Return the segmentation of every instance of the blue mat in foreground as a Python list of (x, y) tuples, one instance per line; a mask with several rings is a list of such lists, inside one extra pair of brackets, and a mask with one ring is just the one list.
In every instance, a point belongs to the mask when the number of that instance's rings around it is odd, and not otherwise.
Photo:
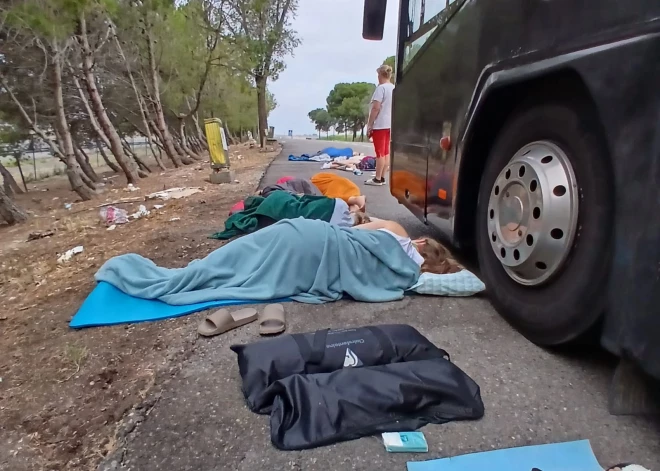
[(428, 461), (407, 462), (407, 471), (537, 471), (604, 471), (598, 463), (594, 455), (588, 440), (562, 443), (521, 447), (497, 450)]
[[(89, 295), (71, 321), (69, 327), (76, 328), (91, 327), (160, 320), (168, 318), (178, 317), (207, 309), (223, 306), (264, 303), (266, 301), (242, 300), (223, 300), (178, 306), (170, 305), (158, 300), (149, 300), (133, 297), (124, 293), (108, 283), (100, 282)], [(266, 302), (279, 302), (290, 301), (289, 299), (279, 299)]]

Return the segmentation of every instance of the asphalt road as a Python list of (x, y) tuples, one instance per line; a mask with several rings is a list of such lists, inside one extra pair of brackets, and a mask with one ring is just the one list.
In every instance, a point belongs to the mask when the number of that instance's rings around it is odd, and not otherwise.
[[(486, 408), (485, 417), (479, 421), (423, 427), (429, 446), (428, 454), (387, 454), (379, 438), (367, 438), (302, 452), (279, 452), (270, 444), (267, 417), (250, 413), (243, 403), (235, 355), (227, 348), (232, 344), (254, 341), (258, 338), (256, 325), (250, 325), (214, 338), (197, 340), (192, 353), (172, 377), (163, 383), (156, 404), (144, 420), (127, 438), (127, 444), (101, 467), (107, 470), (246, 470), (362, 470), (366, 471), (405, 470), (405, 461), (437, 458), (507, 447), (582, 439), (589, 439), (602, 466), (623, 462), (637, 462), (651, 469), (660, 469), (659, 423), (650, 419), (610, 416), (607, 410), (607, 389), (613, 366), (613, 360), (601, 352), (593, 351), (569, 355), (550, 352), (532, 345), (500, 318), (485, 298), (406, 297), (403, 301), (383, 304), (364, 304), (345, 301), (319, 306), (291, 303), (286, 305), (289, 333), (327, 328), (403, 322), (413, 325), (435, 343), (449, 352), (454, 362), (479, 383)], [(286, 175), (308, 177), (320, 170), (318, 163), (289, 163), (286, 159), (289, 153), (313, 153), (328, 143), (314, 141), (286, 140), (284, 152), (270, 167), (264, 179), (264, 185)], [(378, 217), (398, 220), (414, 235), (425, 233), (425, 228), (390, 196), (386, 187), (365, 187), (370, 213)], [(367, 176), (355, 177), (349, 173), (341, 173), (361, 183)], [(356, 150), (369, 150), (369, 146), (355, 146)]]

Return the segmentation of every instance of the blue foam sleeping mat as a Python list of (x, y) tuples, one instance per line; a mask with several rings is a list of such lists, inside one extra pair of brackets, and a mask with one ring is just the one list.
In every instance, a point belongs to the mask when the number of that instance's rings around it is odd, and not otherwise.
[[(204, 310), (223, 306), (284, 302), (288, 302), (292, 299), (286, 298), (266, 301), (246, 300), (221, 300), (185, 305), (171, 305), (158, 300), (143, 299), (130, 296), (106, 282), (100, 281), (84, 302), (70, 323), (70, 328), (79, 328), (103, 326), (159, 320), (187, 315)], [(485, 290), (485, 285), (476, 276), (467, 270), (456, 273), (439, 275), (427, 273), (421, 275), (417, 284), (410, 289), (406, 294), (418, 294), (442, 296), (470, 296)]]
[[(264, 301), (244, 300), (221, 300), (185, 305), (170, 305), (158, 300), (152, 300), (137, 298), (124, 293), (109, 283), (100, 282), (89, 295), (69, 324), (70, 328), (79, 328), (103, 326), (159, 320), (187, 315), (204, 310), (218, 307), (235, 305), (264, 303)], [(269, 300), (268, 303), (290, 301), (290, 299)]]
[(407, 462), (407, 471), (568, 471), (604, 471), (596, 459), (588, 439), (570, 442), (520, 447), (470, 454), (449, 458), (425, 461)]

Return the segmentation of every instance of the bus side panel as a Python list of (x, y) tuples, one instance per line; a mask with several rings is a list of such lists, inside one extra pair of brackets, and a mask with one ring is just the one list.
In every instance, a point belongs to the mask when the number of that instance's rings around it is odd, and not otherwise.
[(576, 65), (591, 91), (600, 113), (613, 162), (616, 221), (608, 312), (606, 318), (602, 340), (603, 345), (615, 354), (633, 359), (652, 376), (660, 379), (660, 86), (660, 33), (585, 58)]
[(396, 84), (393, 96), (393, 104), (391, 149), (390, 193), (402, 204), (420, 219), (424, 219), (426, 208), (426, 183), (428, 149), (423, 135), (424, 123), (424, 114), (418, 111), (424, 108), (424, 90), (419, 88), (414, 80), (406, 80)]

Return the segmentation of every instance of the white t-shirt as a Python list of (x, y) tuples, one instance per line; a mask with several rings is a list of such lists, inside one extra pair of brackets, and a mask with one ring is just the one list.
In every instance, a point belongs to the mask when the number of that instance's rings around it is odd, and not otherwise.
[(392, 103), (392, 97), (394, 86), (394, 84), (388, 82), (383, 84), (378, 85), (375, 90), (371, 101), (377, 101), (381, 103), (381, 108), (379, 113), (374, 122), (373, 129), (391, 129)]
[(408, 256), (420, 266), (424, 263), (424, 259), (419, 253), (412, 242), (410, 238), (403, 237), (396, 234), (386, 229), (382, 228), (378, 230), (386, 233), (394, 237), (401, 246)]

